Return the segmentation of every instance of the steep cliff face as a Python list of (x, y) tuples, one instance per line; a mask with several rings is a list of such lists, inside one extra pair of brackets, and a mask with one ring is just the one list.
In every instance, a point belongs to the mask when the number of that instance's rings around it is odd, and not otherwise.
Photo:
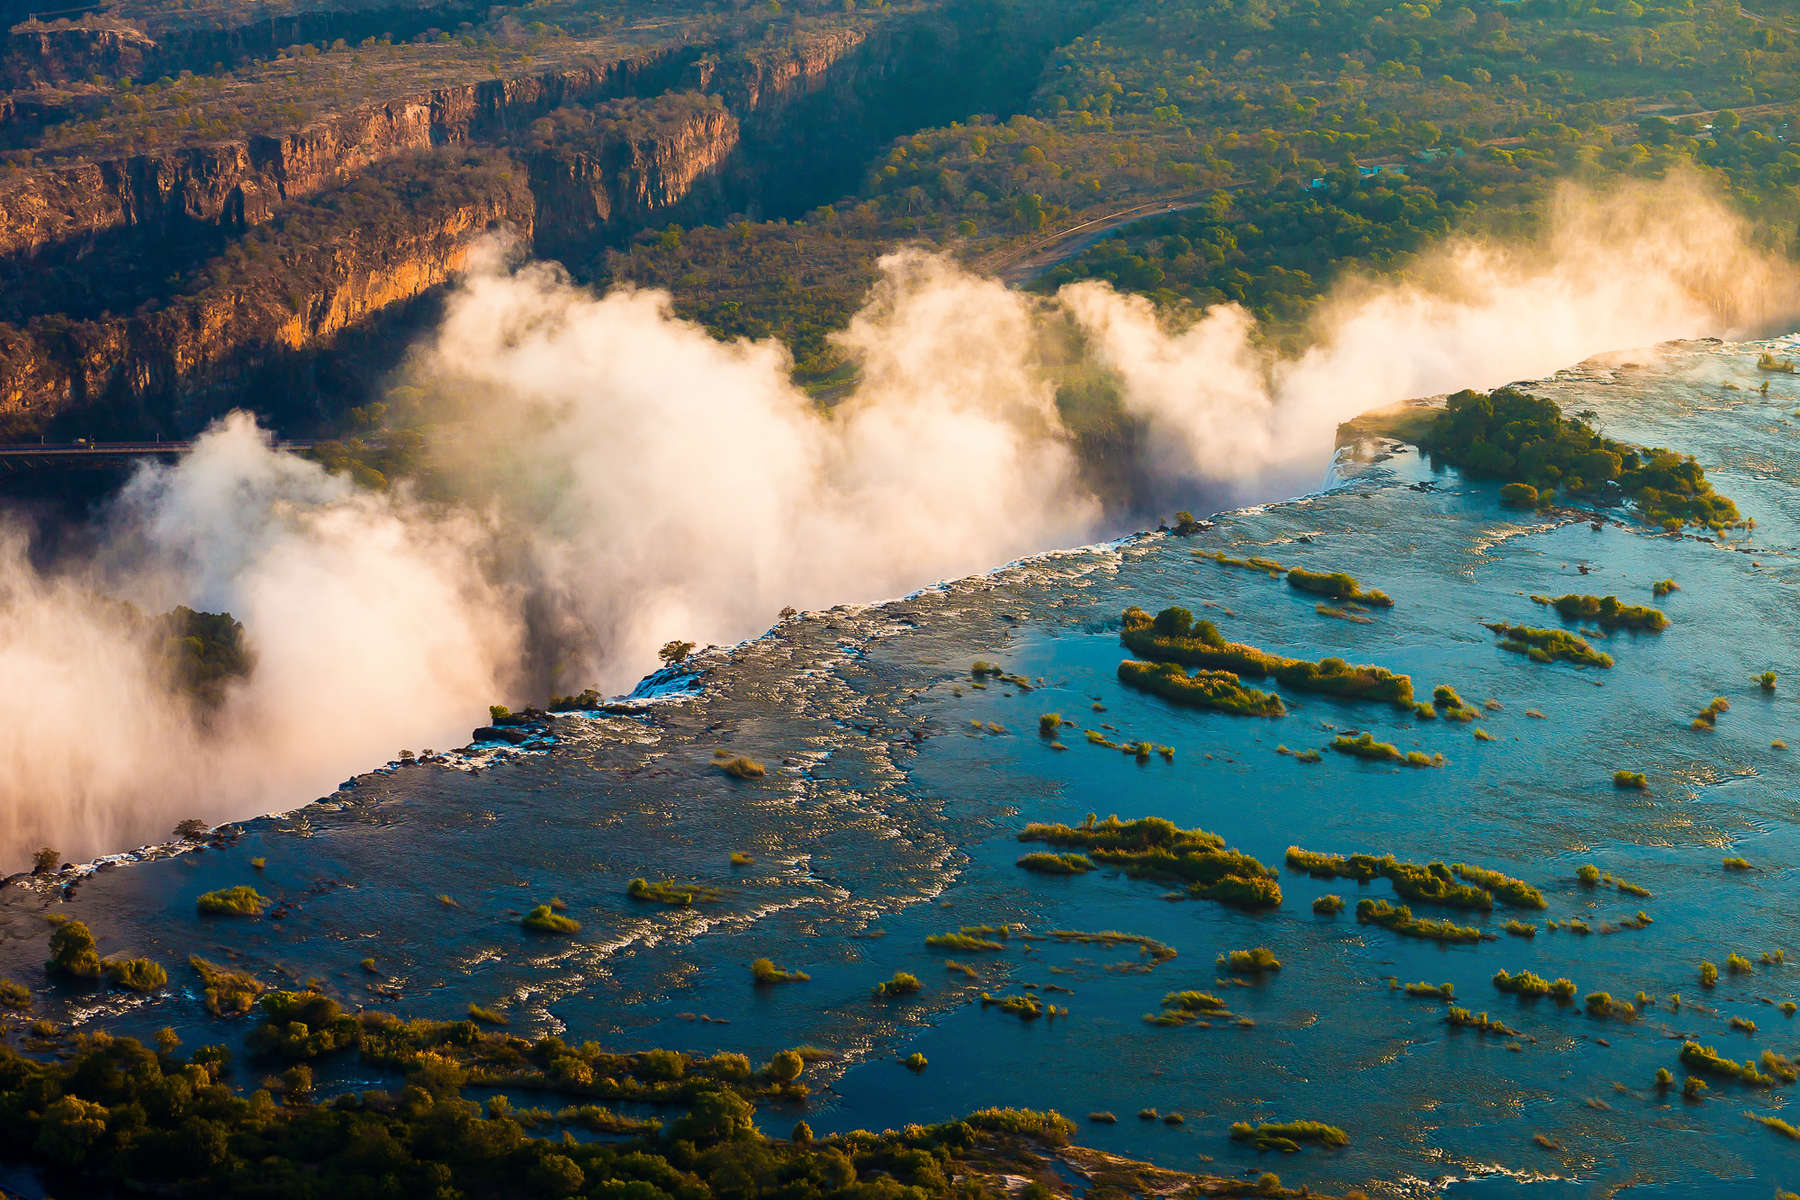
[(117, 227), (140, 227), (150, 236), (188, 222), (239, 228), (269, 220), (281, 203), (309, 196), (341, 183), (369, 165), (430, 146), (464, 144), (476, 138), (523, 127), (560, 105), (604, 99), (632, 90), (646, 77), (670, 69), (672, 56), (686, 61), (692, 50), (662, 50), (529, 76), (443, 87), (317, 122), (290, 134), (252, 137), (199, 147), (16, 172), (0, 184), (0, 258), (26, 259), (49, 249), (80, 249), (80, 240)]
[(11, 28), (0, 41), (0, 89), (24, 89), (42, 85), (57, 85), (87, 81), (97, 75), (110, 79), (139, 77), (158, 54), (158, 44), (140, 28), (101, 19), (91, 19), (76, 23), (64, 22), (49, 25), (33, 22)]
[(579, 128), (560, 128), (552, 144), (532, 149), (528, 160), (531, 189), (536, 201), (535, 250), (540, 256), (560, 258), (593, 250), (599, 240), (618, 240), (696, 195), (696, 189), (712, 181), (739, 143), (739, 121), (718, 98), (690, 93), (608, 105), (587, 115)]
[[(521, 173), (503, 154), (400, 165), (414, 172), (426, 166), (425, 183), (398, 180), (388, 194), (362, 186), (339, 206), (298, 211), (262, 233), (226, 268), (213, 270), (165, 306), (129, 317), (80, 323), (44, 317), (22, 330), (0, 326), (0, 418), (17, 427), (56, 415), (100, 408), (129, 412), (168, 432), (191, 429), (210, 415), (209, 397), (283, 356), (324, 346), (348, 328), (440, 286), (465, 266), (472, 245), (485, 230), (503, 226), (529, 237), (534, 207)], [(284, 398), (265, 395), (257, 405), (267, 411)]]

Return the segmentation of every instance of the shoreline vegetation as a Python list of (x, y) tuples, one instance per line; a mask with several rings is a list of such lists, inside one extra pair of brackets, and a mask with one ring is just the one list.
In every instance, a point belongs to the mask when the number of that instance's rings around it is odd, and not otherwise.
[[(1007, 1181), (1025, 1178), (1032, 1197), (1064, 1196), (1069, 1174), (1145, 1188), (1138, 1175), (1200, 1189), (1232, 1182), (1164, 1170), (1074, 1146), (1074, 1123), (1056, 1112), (991, 1108), (935, 1125), (816, 1138), (802, 1119), (787, 1138), (766, 1136), (754, 1123), (759, 1106), (798, 1108), (809, 1099), (804, 1053), (782, 1049), (761, 1065), (730, 1051), (707, 1056), (662, 1049), (618, 1053), (548, 1035), (529, 1040), (494, 1027), (486, 1010), (461, 1021), (404, 1020), (383, 1011), (349, 1012), (319, 993), (275, 991), (256, 999), (257, 1022), (247, 1036), (245, 1066), (266, 1076), (255, 1092), (240, 1091), (232, 1050), (213, 1044), (184, 1055), (174, 1030), (161, 1031), (153, 1048), (127, 1036), (45, 1034), (60, 1053), (41, 1060), (0, 1045), (0, 1151), (11, 1164), (32, 1169), (57, 1195), (152, 1194), (231, 1199), (274, 1196), (368, 1195), (376, 1178), (382, 1195), (453, 1195), (489, 1200), (525, 1195), (643, 1197), (746, 1195), (942, 1200), (1007, 1193)], [(348, 1061), (372, 1081), (363, 1090), (329, 1095), (315, 1072)], [(1022, 1018), (1063, 1012), (1029, 997), (1010, 997)], [(1334, 1134), (1290, 1130), (1320, 1145), (1334, 1144)], [(537, 1107), (515, 1108), (512, 1094), (542, 1097)], [(619, 1103), (657, 1112), (653, 1117), (619, 1113)], [(1293, 1197), (1301, 1192), (1263, 1186), (1259, 1194)], [(917, 1073), (926, 1063), (916, 1054), (903, 1065)]]

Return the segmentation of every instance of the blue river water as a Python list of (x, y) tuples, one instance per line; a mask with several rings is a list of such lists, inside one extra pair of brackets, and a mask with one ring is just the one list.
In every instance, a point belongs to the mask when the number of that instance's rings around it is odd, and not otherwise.
[[(172, 1024), (190, 1045), (232, 1036), (200, 1008), (189, 953), (411, 1016), (460, 1017), (472, 1001), (504, 1013), (518, 1032), (764, 1056), (789, 1045), (817, 1046), (814, 1100), (803, 1110), (761, 1114), (772, 1134), (803, 1118), (819, 1132), (944, 1119), (993, 1104), (1056, 1108), (1083, 1124), (1082, 1142), (1168, 1166), (1388, 1195), (1758, 1197), (1800, 1187), (1800, 1146), (1749, 1115), (1795, 1117), (1797, 1085), (1758, 1090), (1715, 1078), (1697, 1100), (1653, 1085), (1689, 1038), (1737, 1059), (1800, 1053), (1800, 1023), (1778, 1007), (1799, 995), (1800, 778), (1784, 740), (1799, 743), (1800, 380), (1754, 369), (1759, 346), (1697, 344), (1636, 364), (1590, 364), (1533, 386), (1617, 438), (1689, 451), (1757, 527), (1726, 539), (1654, 533), (1616, 513), (1522, 515), (1498, 507), (1495, 487), (1465, 481), (1391, 442), (1356, 446), (1324, 494), (1223, 515), (1191, 539), (1154, 534), (1031, 560), (885, 605), (805, 614), (740, 647), (701, 655), (697, 694), (556, 724), (556, 747), (471, 774), (432, 766), (387, 768), (291, 815), (250, 823), (231, 847), (99, 871), (64, 898), (39, 885), (0, 892), (0, 974), (30, 982), (77, 1020), (137, 1034)], [(1393, 897), (1388, 883), (1321, 882), (1282, 868), (1280, 909), (1249, 914), (1109, 872), (1047, 878), (1017, 868), (1025, 822), (1080, 821), (1088, 813), (1167, 817), (1279, 866), (1287, 846), (1486, 865), (1535, 883), (1550, 902), (1537, 935), (1447, 947), (1311, 911), (1316, 895)], [(1184, 710), (1119, 685), (1118, 614), (1127, 605), (1190, 607), (1235, 639), (1306, 659), (1334, 655), (1411, 674), (1421, 697), (1446, 682), (1484, 711), (1467, 725), (1296, 693), (1278, 720)], [(1611, 594), (1667, 612), (1666, 632), (1605, 637), (1612, 670), (1537, 664), (1499, 649), (1484, 620), (1559, 625), (1532, 594)], [(148, 954), (171, 965), (171, 990), (150, 999), (51, 991), (41, 972), (48, 909), (87, 919), (106, 953)], [(1281, 579), (1197, 557), (1196, 550), (1348, 572), (1396, 601), (1355, 621), (1328, 616)], [(1628, 1022), (1500, 994), (1489, 980), (1503, 967), (1656, 1003)], [(1350, 1132), (1347, 1148), (1267, 1155), (1226, 1136), (1234, 1120), (1322, 1119)], [(1430, 769), (1290, 755), (1360, 730), (1446, 759)], [(282, 920), (200, 919), (195, 896), (243, 882), (284, 903)], [(1145, 1023), (1167, 991), (1215, 991), (1242, 1020), (1170, 1028)], [(1516, 1038), (1450, 1028), (1442, 1000), (1413, 998), (1388, 981), (1453, 983), (1458, 1003), (1516, 1028)], [(687, 879), (719, 891), (719, 900), (677, 910), (628, 898), (635, 877)], [(584, 924), (578, 938), (545, 942), (519, 929), (521, 913), (555, 896)], [(1121, 931), (1153, 937), (1179, 953), (1152, 967), (1131, 947), (1059, 942), (1048, 930)], [(945, 954), (924, 939), (966, 925), (1015, 925), (1004, 951)], [(1285, 967), (1255, 982), (1230, 977), (1214, 957), (1254, 945), (1272, 949)], [(1024, 1022), (978, 1000), (1030, 989), (1068, 1015)], [(1174, 748), (1145, 762), (1086, 741), (1085, 730)], [(754, 987), (747, 964), (760, 956), (810, 974), (805, 982)], [(917, 998), (877, 1002), (870, 988), (899, 969), (924, 981)], [(1698, 965), (1737, 952), (1757, 965), (1703, 990)], [(765, 762), (765, 779), (732, 780), (716, 767), (718, 750)], [(1652, 895), (1577, 882), (1588, 862)], [(1046, 711), (1074, 720), (1057, 750), (1037, 729)], [(1499, 931), (1510, 912), (1476, 915), (1417, 908)], [(1715, 695), (1731, 702), (1710, 731), (1690, 723)], [(979, 658), (1030, 684), (970, 677)], [(1619, 768), (1645, 773), (1644, 791), (1614, 787)]]

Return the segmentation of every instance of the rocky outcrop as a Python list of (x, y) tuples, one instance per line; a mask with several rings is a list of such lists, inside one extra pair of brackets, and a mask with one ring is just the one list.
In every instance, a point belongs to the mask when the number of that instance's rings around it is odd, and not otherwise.
[(534, 119), (561, 106), (606, 99), (631, 91), (643, 77), (668, 69), (670, 56), (691, 57), (691, 51), (660, 50), (535, 75), (442, 87), (320, 121), (280, 136), (254, 136), (210, 145), (18, 171), (0, 180), (0, 259), (26, 260), (49, 249), (78, 252), (83, 239), (118, 227), (140, 227), (151, 236), (190, 222), (241, 228), (268, 220), (282, 203), (307, 197), (339, 184), (369, 165), (433, 146), (456, 145), (527, 126)]
[(645, 101), (618, 102), (579, 116), (579, 122), (565, 122), (529, 154), (530, 185), (536, 201), (534, 249), (544, 257), (560, 257), (592, 247), (603, 232), (616, 241), (695, 196), (696, 189), (713, 178), (738, 145), (738, 120), (718, 98), (689, 92)]
[(103, 404), (141, 412), (159, 429), (190, 429), (205, 419), (204, 396), (286, 354), (315, 350), (375, 314), (418, 297), (446, 282), (466, 264), (471, 246), (482, 232), (501, 225), (530, 235), (533, 206), (521, 174), (507, 156), (438, 152), (424, 161), (395, 164), (387, 192), (365, 180), (339, 203), (305, 206), (249, 239), (243, 250), (162, 307), (127, 317), (85, 322), (43, 317), (22, 330), (0, 327), (0, 417), (16, 427), (59, 414)]
[(100, 75), (108, 79), (137, 78), (156, 57), (159, 45), (140, 28), (102, 18), (89, 18), (79, 22), (28, 22), (11, 28), (0, 42), (0, 89), (19, 89), (84, 82)]

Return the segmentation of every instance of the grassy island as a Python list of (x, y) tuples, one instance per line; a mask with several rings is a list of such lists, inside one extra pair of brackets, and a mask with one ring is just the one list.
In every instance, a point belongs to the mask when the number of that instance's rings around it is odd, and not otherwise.
[(1318, 1121), (1300, 1120), (1281, 1122), (1267, 1122), (1254, 1125), (1240, 1121), (1230, 1126), (1229, 1135), (1232, 1140), (1252, 1142), (1258, 1150), (1292, 1152), (1304, 1143), (1330, 1148), (1340, 1148), (1349, 1144), (1349, 1134), (1341, 1128)]
[(1590, 620), (1607, 632), (1624, 629), (1642, 632), (1661, 632), (1669, 623), (1668, 619), (1659, 609), (1625, 604), (1615, 595), (1600, 597), (1590, 595), (1567, 594), (1554, 598), (1537, 595), (1531, 597), (1535, 603), (1552, 607), (1566, 620)]
[(638, 876), (629, 882), (626, 892), (631, 899), (662, 904), (674, 907), (687, 907), (701, 903), (713, 903), (722, 899), (722, 895), (715, 889), (691, 883), (678, 883), (672, 879), (653, 881)]
[(1122, 613), (1121, 640), (1129, 650), (1146, 660), (1232, 673), (1241, 677), (1271, 677), (1287, 688), (1356, 700), (1382, 702), (1410, 711), (1414, 703), (1412, 679), (1376, 666), (1355, 666), (1335, 657), (1314, 662), (1275, 655), (1245, 644), (1227, 642), (1214, 623), (1208, 620), (1195, 621), (1190, 611), (1177, 607), (1166, 608), (1154, 618), (1134, 605)]
[(1366, 760), (1391, 762), (1410, 767), (1420, 768), (1442, 766), (1445, 760), (1442, 754), (1430, 755), (1417, 751), (1402, 751), (1392, 743), (1377, 742), (1370, 732), (1364, 732), (1359, 735), (1340, 735), (1333, 740), (1330, 747), (1337, 752)]
[(1604, 499), (1610, 492), (1631, 500), (1643, 521), (1669, 530), (1694, 525), (1721, 530), (1742, 520), (1735, 504), (1715, 491), (1696, 461), (1665, 449), (1645, 449), (1602, 437), (1584, 422), (1564, 416), (1555, 403), (1508, 386), (1485, 394), (1467, 390), (1452, 395), (1432, 425), (1418, 436), (1418, 443), (1433, 460), (1456, 467), (1472, 477), (1508, 483), (1507, 502), (1526, 507), (1551, 504), (1557, 492), (1573, 498)]
[(1257, 975), (1280, 971), (1283, 967), (1281, 962), (1267, 947), (1232, 950), (1217, 957), (1218, 969), (1233, 973)]
[(873, 990), (874, 997), (881, 999), (897, 998), (916, 994), (923, 990), (923, 985), (917, 977), (909, 973), (901, 971), (894, 974), (891, 978), (876, 985)]
[[(1523, 907), (1542, 907), (1541, 895), (1536, 906), (1525, 902), (1526, 895), (1537, 895), (1535, 888), (1500, 873), (1458, 864), (1455, 870), (1440, 861), (1422, 865), (1401, 861), (1391, 854), (1379, 856), (1360, 854), (1344, 856), (1321, 854), (1290, 845), (1284, 858), (1288, 867), (1319, 879), (1341, 878), (1366, 883), (1378, 878), (1388, 879), (1401, 899), (1487, 912), (1493, 908), (1494, 896), (1487, 885), (1490, 879)], [(1467, 872), (1482, 876), (1471, 883), (1458, 882), (1455, 876)]]
[(1033, 823), (1019, 834), (1019, 840), (1081, 850), (1098, 863), (1119, 868), (1134, 877), (1184, 884), (1189, 895), (1251, 909), (1279, 907), (1281, 895), (1274, 871), (1253, 857), (1226, 847), (1222, 838), (1202, 829), (1185, 830), (1162, 818), (1144, 818), (1127, 822), (1111, 815), (1103, 821), (1089, 820), (1081, 826)]
[(1563, 630), (1550, 630), (1494, 621), (1485, 625), (1501, 638), (1500, 649), (1523, 655), (1538, 663), (1565, 661), (1576, 665), (1609, 668), (1615, 664), (1610, 654), (1595, 650), (1584, 638)]
[(1477, 943), (1490, 937), (1474, 927), (1459, 925), (1443, 918), (1415, 918), (1409, 907), (1374, 898), (1366, 898), (1358, 902), (1356, 916), (1359, 923), (1378, 925), (1402, 936), (1449, 943)]
[(1200, 669), (1190, 676), (1176, 663), (1153, 663), (1128, 660), (1121, 662), (1117, 673), (1121, 683), (1183, 706), (1207, 709), (1245, 716), (1281, 717), (1288, 711), (1279, 695), (1243, 687), (1239, 676), (1229, 671)]
[[(1227, 1020), (1233, 1017), (1224, 1001), (1216, 995), (1194, 990), (1167, 993), (1162, 999), (1160, 1012), (1145, 1015), (1144, 1019), (1147, 1024), (1167, 1026), (1208, 1025), (1214, 1020)], [(1152, 1114), (1145, 1119), (1155, 1119), (1154, 1111), (1146, 1110)]]
[(1308, 571), (1297, 567), (1286, 572), (1289, 585), (1299, 590), (1340, 601), (1355, 602), (1374, 607), (1392, 607), (1393, 601), (1386, 593), (1373, 589), (1365, 589), (1357, 579), (1344, 572), (1321, 573)]
[(581, 926), (579, 922), (557, 911), (551, 902), (535, 906), (521, 921), (523, 928), (530, 932), (544, 934), (568, 936), (580, 932)]
[(805, 971), (777, 967), (772, 960), (765, 957), (754, 960), (750, 966), (753, 982), (758, 985), (771, 985), (781, 983), (809, 981), (810, 977)]
[(218, 890), (201, 895), (197, 901), (198, 912), (204, 915), (260, 916), (270, 902), (248, 885), (238, 885), (231, 888)]

